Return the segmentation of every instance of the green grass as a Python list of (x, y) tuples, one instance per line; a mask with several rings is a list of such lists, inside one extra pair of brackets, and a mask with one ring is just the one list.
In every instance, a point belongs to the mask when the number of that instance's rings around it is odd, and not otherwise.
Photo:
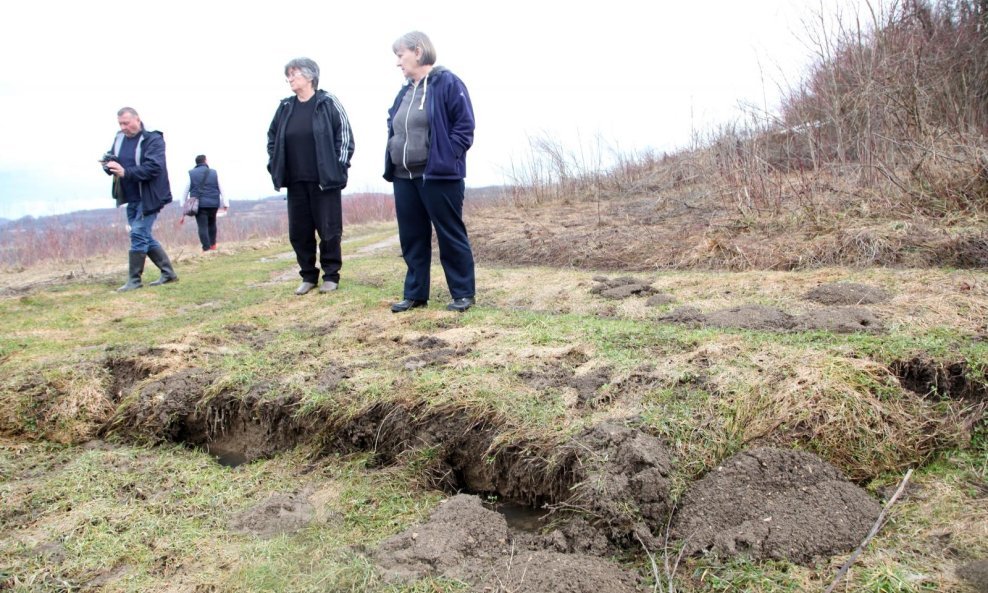
[[(443, 496), (425, 481), (437, 451), (425, 449), (402, 455), (391, 468), (371, 468), (368, 455), (317, 457), (309, 446), (230, 471), (198, 452), (172, 445), (143, 449), (130, 444), (85, 448), (111, 412), (122, 418), (141, 402), (136, 392), (112, 402), (106, 390), (129, 365), (149, 374), (137, 387), (189, 368), (216, 373), (194, 403), (204, 407), (217, 395), (296, 401), (295, 417), (321, 414), (340, 421), (376, 403), (401, 402), (466, 413), (493, 422), (498, 443), (560, 441), (602, 420), (627, 421), (665, 440), (674, 456), (674, 494), (728, 456), (753, 444), (775, 444), (813, 451), (858, 477), (878, 496), (914, 464), (916, 482), (936, 500), (906, 497), (849, 579), (856, 591), (925, 591), (931, 581), (914, 579), (913, 574), (935, 575), (946, 583), (950, 562), (928, 532), (954, 530), (953, 546), (974, 557), (988, 552), (965, 522), (986, 492), (988, 445), (983, 422), (972, 434), (947, 430), (965, 405), (947, 400), (927, 400), (902, 388), (887, 366), (922, 354), (944, 362), (963, 361), (971, 381), (984, 381), (988, 344), (965, 329), (935, 324), (891, 324), (884, 334), (783, 333), (690, 327), (656, 322), (663, 311), (601, 300), (588, 294), (589, 272), (479, 267), (479, 306), (462, 315), (444, 311), (445, 285), (437, 264), (430, 308), (409, 314), (391, 315), (387, 304), (401, 295), (404, 265), (392, 252), (358, 254), (358, 250), (393, 236), (393, 227), (375, 227), (346, 243), (341, 290), (331, 295), (293, 296), (295, 261), (274, 258), (289, 249), (282, 245), (179, 262), (180, 283), (118, 295), (115, 281), (74, 281), (0, 301), (0, 435), (0, 586), (22, 591), (75, 590), (103, 578), (105, 591), (158, 591), (166, 584), (223, 591), (462, 591), (464, 585), (435, 578), (399, 586), (383, 582), (363, 552), (424, 518)], [(703, 558), (685, 561), (676, 579), (680, 591), (795, 591), (826, 587), (835, 567)], [(265, 539), (231, 530), (232, 517), (277, 493), (296, 493), (307, 487), (336, 493), (325, 505), (329, 518), (298, 531)], [(421, 336), (443, 338), (454, 352), (447, 360), (411, 369), (405, 362), (433, 351), (415, 341)], [(569, 379), (586, 371), (602, 371), (606, 380), (594, 400), (581, 404)], [(662, 284), (703, 294), (709, 275), (662, 273)], [(973, 303), (947, 301), (948, 314), (969, 312)], [(542, 306), (557, 299), (565, 294), (565, 313)], [(751, 303), (756, 282), (737, 296)], [(885, 314), (918, 315), (904, 305)], [(886, 272), (877, 270), (868, 278), (880, 285)]]

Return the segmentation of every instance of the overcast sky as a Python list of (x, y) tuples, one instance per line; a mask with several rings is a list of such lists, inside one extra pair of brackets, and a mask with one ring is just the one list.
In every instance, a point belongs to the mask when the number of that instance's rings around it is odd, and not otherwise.
[(349, 114), (356, 145), (347, 192), (391, 192), (381, 177), (386, 139), (386, 112), (402, 82), (390, 44), (404, 32), (421, 29), (433, 39), (440, 63), (461, 76), (472, 95), (477, 123), (474, 146), (468, 154), (468, 187), (509, 183), (530, 159), (530, 137), (545, 137), (577, 150), (580, 142), (627, 154), (648, 149), (667, 152), (688, 144), (693, 130), (702, 132), (737, 117), (739, 101), (775, 107), (778, 83), (795, 79), (810, 60), (803, 21), (822, 8), (818, 1), (777, 0), (688, 2), (616, 0), (589, 3), (503, 0), (483, 3), (437, 0), (426, 2), (198, 2), (178, 1), (105, 3), (39, 0), (6, 4), (0, 50), (0, 217), (39, 216), (111, 205), (108, 180), (96, 162), (117, 132), (116, 109), (127, 105), (137, 109), (147, 127), (164, 132), (172, 190), (178, 200), (197, 153), (206, 153), (230, 199), (254, 199), (276, 194), (266, 170), (266, 132), (279, 100), (291, 94), (282, 71), (288, 59), (306, 55), (321, 65), (320, 87), (336, 94)]

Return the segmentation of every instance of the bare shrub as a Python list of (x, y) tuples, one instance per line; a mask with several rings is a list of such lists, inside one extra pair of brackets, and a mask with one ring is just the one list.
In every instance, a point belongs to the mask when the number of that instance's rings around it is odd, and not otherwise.
[[(90, 257), (125, 251), (129, 243), (125, 212), (121, 208), (95, 210), (38, 218), (27, 217), (0, 227), (0, 269), (21, 269), (43, 262), (76, 261)], [(218, 238), (221, 243), (236, 242), (276, 237), (287, 237), (287, 214), (283, 199), (269, 199), (255, 202), (234, 202), (228, 216), (217, 218)], [(390, 194), (368, 194), (347, 195), (343, 199), (343, 225), (392, 220), (395, 216), (393, 198)], [(165, 208), (159, 215), (154, 231), (155, 236), (170, 250), (184, 247), (198, 249), (199, 243), (194, 219), (182, 217), (178, 208)]]

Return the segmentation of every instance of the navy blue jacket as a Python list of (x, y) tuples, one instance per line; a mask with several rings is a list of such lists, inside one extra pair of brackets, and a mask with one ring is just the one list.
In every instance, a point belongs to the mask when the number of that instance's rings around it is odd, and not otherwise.
[(198, 204), (200, 208), (219, 208), (221, 205), (221, 193), (218, 181), (218, 173), (210, 168), (204, 163), (195, 167), (189, 171), (190, 185), (190, 195), (197, 197), (199, 201)]
[[(336, 97), (323, 90), (318, 90), (312, 100), (317, 101), (313, 118), (313, 129), (320, 188), (324, 190), (345, 188), (348, 180), (348, 171), (354, 150), (354, 144), (352, 132), (346, 112)], [(267, 147), (269, 158), (267, 167), (275, 189), (279, 190), (286, 185), (285, 172), (285, 130), (293, 109), (296, 97), (292, 96), (282, 100), (269, 127)]]
[[(438, 65), (429, 72), (425, 94), (430, 128), (430, 146), (423, 179), (459, 180), (466, 178), (466, 151), (472, 146), (475, 126), (474, 113), (467, 89), (458, 76)], [(398, 93), (393, 105), (389, 110), (388, 125), (388, 139), (394, 135), (393, 121), (404, 95), (413, 85), (405, 84)], [(386, 147), (384, 178), (388, 181), (394, 180), (394, 166)]]
[[(166, 205), (172, 201), (172, 197), (166, 163), (165, 144), (162, 133), (157, 131), (149, 131), (142, 129), (135, 154), (136, 166), (125, 169), (125, 176), (138, 181), (143, 215), (148, 215), (158, 212)], [(117, 132), (111, 151), (114, 155), (119, 156), (119, 152), (124, 136), (123, 132)], [(114, 194), (118, 207), (127, 201), (121, 201), (119, 195)]]

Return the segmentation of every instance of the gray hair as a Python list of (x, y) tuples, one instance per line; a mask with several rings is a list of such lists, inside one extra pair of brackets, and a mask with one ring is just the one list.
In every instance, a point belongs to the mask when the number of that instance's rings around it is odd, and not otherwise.
[(318, 89), (319, 76), (320, 72), (319, 68), (315, 61), (305, 57), (302, 57), (293, 59), (286, 64), (284, 72), (287, 78), (291, 70), (298, 70), (302, 76), (311, 81), (314, 89)]
[(117, 111), (117, 117), (121, 117), (125, 114), (128, 114), (139, 119), (139, 114), (134, 108), (130, 107), (123, 107)]
[(402, 49), (413, 51), (417, 48), (422, 50), (422, 54), (418, 64), (427, 65), (432, 65), (436, 63), (437, 55), (434, 45), (426, 34), (419, 31), (413, 31), (400, 36), (393, 44), (392, 49), (395, 54)]

